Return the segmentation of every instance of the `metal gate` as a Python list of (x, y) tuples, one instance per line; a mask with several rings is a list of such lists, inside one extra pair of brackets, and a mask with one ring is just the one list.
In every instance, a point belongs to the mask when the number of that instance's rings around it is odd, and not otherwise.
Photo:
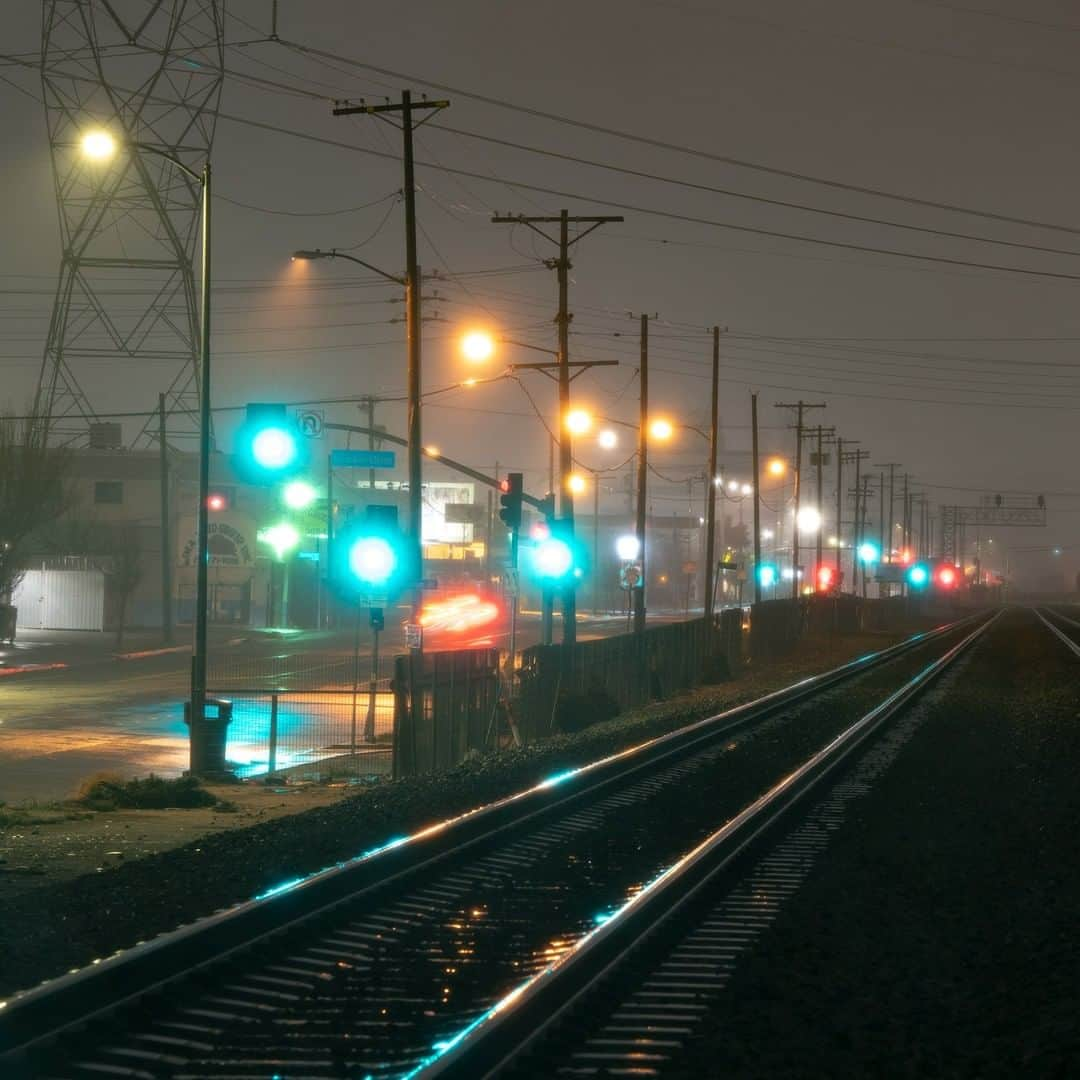
[(21, 629), (46, 629), (102, 631), (104, 627), (105, 579), (102, 570), (58, 570), (43, 569), (27, 571), (13, 593), (12, 602), (17, 607), (17, 626)]

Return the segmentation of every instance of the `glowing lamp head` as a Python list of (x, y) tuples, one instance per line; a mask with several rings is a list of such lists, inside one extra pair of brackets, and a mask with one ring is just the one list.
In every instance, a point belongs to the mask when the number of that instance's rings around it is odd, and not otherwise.
[(108, 160), (114, 155), (116, 148), (116, 142), (114, 138), (109, 132), (102, 130), (93, 130), (84, 134), (80, 141), (80, 147), (83, 155), (91, 161), (102, 162)]
[(822, 518), (820, 513), (816, 508), (807, 506), (800, 509), (796, 518), (796, 523), (800, 533), (816, 533), (822, 527)]
[(567, 488), (571, 494), (578, 495), (585, 493), (587, 489), (587, 482), (583, 476), (579, 474), (571, 474), (567, 479)]
[(753, 494), (753, 485), (745, 483), (741, 485), (740, 493), (743, 497)]
[(571, 571), (573, 564), (573, 554), (569, 545), (564, 541), (556, 537), (550, 536), (537, 544), (534, 553), (533, 560), (537, 574), (544, 578), (557, 580), (566, 577)]
[(258, 432), (252, 441), (251, 452), (256, 464), (267, 469), (281, 469), (291, 464), (296, 457), (298, 451), (295, 437), (287, 429), (279, 427), (268, 427)]
[(830, 566), (826, 565), (822, 565), (817, 568), (815, 576), (818, 591), (824, 592), (828, 591), (833, 587), (834, 579), (834, 569)]
[(650, 422), (648, 429), (648, 433), (651, 438), (658, 441), (666, 441), (671, 439), (674, 434), (674, 426), (671, 421), (665, 418), (657, 418)]
[(616, 553), (619, 559), (625, 562), (635, 562), (639, 555), (641, 546), (638, 537), (632, 534), (628, 534), (619, 537), (616, 541), (615, 547)]
[(763, 587), (771, 587), (775, 585), (777, 580), (777, 572), (776, 567), (771, 564), (762, 564), (757, 569), (757, 573), (759, 584)]
[(387, 582), (397, 567), (397, 556), (391, 544), (383, 537), (365, 537), (356, 541), (349, 550), (349, 567), (354, 576), (361, 582), (368, 585), (381, 585)]
[(213, 492), (207, 496), (207, 509), (212, 512), (221, 512), (228, 508), (228, 501), (225, 495), (219, 492)]
[(310, 506), (317, 499), (317, 492), (313, 486), (303, 481), (294, 481), (285, 486), (282, 493), (282, 498), (286, 507), (295, 510), (303, 510)]
[(782, 458), (772, 458), (767, 465), (767, 470), (770, 475), (777, 478), (784, 476), (786, 472), (786, 464)]
[(461, 351), (465, 359), (473, 363), (482, 363), (491, 359), (495, 352), (496, 344), (492, 335), (484, 331), (477, 330), (466, 333), (461, 341)]
[(615, 449), (618, 444), (618, 438), (616, 432), (610, 429), (605, 429), (600, 431), (597, 437), (598, 444), (601, 449), (610, 450)]
[(573, 408), (566, 414), (565, 425), (568, 432), (573, 435), (584, 435), (589, 431), (592, 425), (592, 416), (587, 410), (580, 408)]
[(869, 542), (865, 542), (860, 544), (857, 550), (858, 557), (861, 562), (865, 564), (870, 564), (878, 562), (880, 558), (880, 551), (876, 544)]

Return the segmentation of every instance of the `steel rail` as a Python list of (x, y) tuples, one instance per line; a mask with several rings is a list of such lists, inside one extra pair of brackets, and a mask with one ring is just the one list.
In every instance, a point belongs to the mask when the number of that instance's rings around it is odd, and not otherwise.
[[(1049, 630), (1078, 657), (1080, 657), (1080, 645), (1059, 627), (1052, 622), (1037, 608), (1033, 608), (1034, 613)], [(1075, 628), (1080, 630), (1080, 623), (1048, 608), (1053, 618), (1058, 619)]]
[(422, 1067), (409, 1074), (411, 1080), (479, 1080), (500, 1075), (519, 1064), (560, 1026), (571, 1022), (575, 1012), (589, 1008), (590, 995), (601, 981), (609, 981), (620, 966), (660, 925), (672, 923), (705, 888), (715, 888), (720, 877), (738, 868), (788, 822), (795, 810), (841, 768), (873, 735), (923, 691), (980, 638), (1001, 615), (999, 610), (865, 715), (861, 717), (745, 809), (650, 882), (615, 914), (540, 972), (514, 989), (456, 1037), (445, 1042)]
[(67, 1030), (99, 1019), (210, 966), (215, 965), (349, 901), (436, 868), (508, 833), (514, 835), (526, 822), (533, 826), (638, 775), (699, 751), (705, 745), (765, 719), (957, 630), (979, 616), (968, 616), (797, 683), (584, 766), (551, 776), (530, 788), (402, 837), (397, 837), (350, 860), (303, 878), (285, 882), (253, 899), (179, 928), (0, 1003), (0, 1065), (23, 1059), (27, 1051), (60, 1038)]

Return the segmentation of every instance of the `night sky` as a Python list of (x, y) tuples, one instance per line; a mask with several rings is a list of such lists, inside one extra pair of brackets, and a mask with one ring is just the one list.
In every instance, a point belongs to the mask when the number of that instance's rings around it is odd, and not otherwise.
[[(227, 48), (227, 71), (281, 82), (306, 94), (226, 79), (223, 113), (351, 145), (348, 150), (221, 118), (212, 159), (218, 200), (215, 205), (215, 404), (404, 393), (404, 336), (396, 289), (345, 263), (290, 264), (294, 248), (341, 246), (396, 274), (404, 265), (400, 165), (362, 151), (399, 152), (397, 133), (369, 117), (332, 118), (331, 99), (396, 97), (406, 87), (453, 103), (417, 136), (421, 263), (445, 279), (427, 284), (425, 340), (425, 390), (470, 376), (454, 347), (460, 330), (478, 323), (553, 348), (555, 275), (539, 263), (553, 251), (525, 228), (490, 224), (491, 212), (625, 214), (625, 223), (604, 226), (574, 250), (572, 359), (620, 359), (621, 367), (593, 370), (575, 383), (575, 400), (613, 418), (636, 419), (637, 314), (657, 314), (650, 353), (656, 410), (707, 427), (710, 325), (723, 326), (721, 409), (730, 476), (746, 472), (750, 390), (759, 390), (765, 449), (791, 449), (790, 418), (774, 401), (828, 401), (820, 417), (881, 461), (903, 462), (935, 503), (974, 503), (982, 492), (1047, 493), (1051, 528), (994, 532), (1012, 552), (1013, 569), (1077, 568), (1076, 406), (1080, 403), (1080, 257), (932, 235), (690, 189), (690, 183), (909, 225), (1080, 253), (1075, 194), (1078, 15), (1064, 2), (1001, 0), (954, 4), (923, 0), (763, 0), (504, 3), (476, 0), (402, 5), (283, 1), (280, 38), (338, 54), (328, 62), (273, 41)], [(0, 67), (5, 198), (0, 203), (6, 270), (0, 278), (0, 407), (19, 411), (35, 388), (60, 254), (48, 142), (37, 73), (9, 62)], [(524, 469), (529, 490), (546, 488), (547, 438), (520, 386), (507, 382), (452, 391), (427, 405), (424, 440), (475, 466)], [(792, 173), (1071, 228), (1072, 234), (863, 194), (635, 142), (466, 97), (459, 91)], [(101, 411), (151, 409), (171, 370), (130, 371), (117, 361), (81, 369), (92, 404)], [(34, 53), (40, 46), (40, 5), (5, 5), (5, 53)], [(269, 32), (270, 3), (230, 2), (226, 41), (251, 41)], [(655, 465), (673, 479), (702, 472), (705, 444), (687, 432)], [(735, 230), (734, 226), (944, 259), (1042, 271), (1043, 275), (927, 261)], [(439, 124), (655, 176), (653, 180), (437, 130)], [(653, 511), (687, 510), (685, 486), (655, 482)], [(526, 386), (551, 423), (555, 387), (538, 374)], [(622, 463), (632, 450), (628, 431), (617, 453), (579, 451), (591, 466)], [(378, 420), (402, 433), (403, 408), (386, 404)], [(221, 414), (217, 429), (226, 447), (233, 414)], [(357, 418), (355, 405), (336, 405), (327, 416)], [(606, 494), (605, 509), (625, 507), (625, 495)], [(537, 359), (507, 346), (506, 362)]]

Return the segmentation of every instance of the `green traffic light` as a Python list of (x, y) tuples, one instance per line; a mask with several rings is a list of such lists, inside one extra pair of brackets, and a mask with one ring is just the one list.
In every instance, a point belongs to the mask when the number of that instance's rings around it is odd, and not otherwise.
[(361, 582), (366, 585), (377, 586), (386, 584), (394, 574), (398, 564), (398, 557), (392, 545), (381, 536), (365, 536), (355, 541), (350, 547), (348, 559), (350, 571)]

